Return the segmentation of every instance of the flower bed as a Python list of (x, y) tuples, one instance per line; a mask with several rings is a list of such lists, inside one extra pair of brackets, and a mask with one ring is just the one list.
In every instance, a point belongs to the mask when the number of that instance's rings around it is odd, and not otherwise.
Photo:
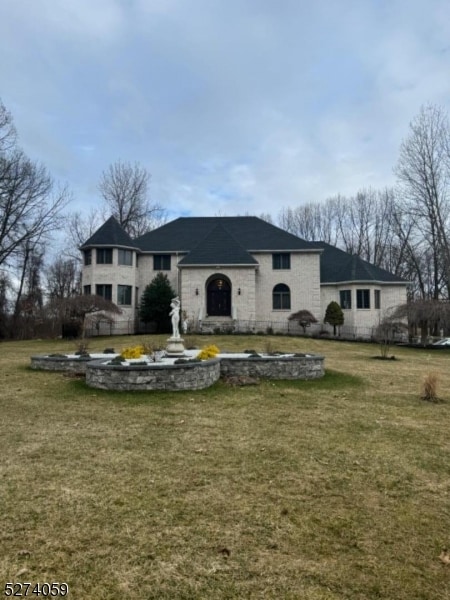
[(155, 389), (178, 390), (194, 390), (208, 387), (217, 381), (220, 376), (254, 377), (268, 379), (295, 379), (306, 380), (319, 378), (324, 375), (324, 357), (319, 355), (305, 354), (277, 354), (273, 355), (253, 353), (219, 353), (214, 359), (215, 348), (211, 347), (211, 353), (195, 350), (186, 351), (183, 358), (171, 358), (155, 353), (151, 356), (142, 355), (135, 358), (125, 358), (119, 354), (63, 355), (31, 356), (31, 368), (86, 374), (86, 381), (89, 386), (103, 389), (126, 390), (151, 390)]

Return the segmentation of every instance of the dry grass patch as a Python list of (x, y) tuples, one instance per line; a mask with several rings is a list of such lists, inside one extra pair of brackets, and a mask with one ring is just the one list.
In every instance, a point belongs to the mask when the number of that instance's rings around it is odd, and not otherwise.
[[(448, 504), (449, 484), (448, 398), (438, 405), (419, 401), (418, 384), (430, 367), (439, 374), (442, 390), (449, 389), (448, 352), (428, 356), (425, 350), (396, 349), (397, 362), (372, 361), (373, 346), (300, 339), (273, 338), (274, 349), (324, 353), (328, 375), (315, 382), (267, 382), (239, 389), (220, 382), (209, 390), (181, 393), (120, 393), (89, 389), (81, 380), (28, 369), (30, 354), (72, 351), (70, 342), (3, 343), (0, 347), (1, 464), (0, 569), (2, 581), (68, 581), (73, 598), (117, 599), (168, 598), (265, 598), (438, 600), (449, 597), (450, 567), (438, 558), (443, 547), (450, 543)], [(200, 337), (201, 346), (215, 343), (222, 350), (264, 349), (266, 339), (258, 337)], [(91, 340), (91, 352), (143, 342), (138, 338)], [(165, 343), (155, 336), (154, 345)]]

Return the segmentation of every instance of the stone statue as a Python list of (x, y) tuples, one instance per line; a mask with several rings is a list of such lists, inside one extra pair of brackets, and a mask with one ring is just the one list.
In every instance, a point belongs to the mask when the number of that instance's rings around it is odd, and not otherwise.
[(173, 335), (172, 333), (172, 338), (176, 339), (180, 338), (179, 328), (180, 316), (180, 302), (179, 297), (174, 297), (170, 305), (172, 310), (169, 314), (171, 316)]

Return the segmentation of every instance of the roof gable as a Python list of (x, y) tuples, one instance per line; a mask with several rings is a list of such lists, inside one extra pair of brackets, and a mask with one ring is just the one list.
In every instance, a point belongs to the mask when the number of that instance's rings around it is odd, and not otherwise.
[(136, 244), (119, 223), (115, 217), (111, 216), (81, 247), (81, 249), (96, 246), (113, 246), (115, 247), (120, 246), (130, 248), (136, 248)]
[(210, 230), (204, 238), (179, 263), (180, 266), (193, 265), (254, 265), (259, 264), (245, 249), (221, 224), (217, 224), (214, 228)]

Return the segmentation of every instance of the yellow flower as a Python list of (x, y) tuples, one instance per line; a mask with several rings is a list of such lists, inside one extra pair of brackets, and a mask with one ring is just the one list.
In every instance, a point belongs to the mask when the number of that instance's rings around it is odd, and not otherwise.
[(145, 352), (145, 348), (141, 345), (136, 346), (132, 347), (127, 347), (123, 349), (120, 356), (124, 359), (137, 359), (141, 357)]
[(216, 357), (216, 355), (220, 353), (220, 351), (217, 346), (213, 345), (209, 345), (202, 349), (198, 355), (197, 356), (198, 359), (202, 360), (206, 360), (211, 359)]

